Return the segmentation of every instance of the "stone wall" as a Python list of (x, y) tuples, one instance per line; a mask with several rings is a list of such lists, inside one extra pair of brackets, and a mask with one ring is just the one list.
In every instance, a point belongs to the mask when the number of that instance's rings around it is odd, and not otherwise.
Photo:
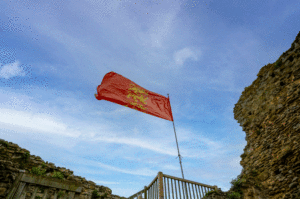
[[(97, 185), (91, 181), (87, 181), (86, 179), (79, 176), (74, 176), (72, 171), (67, 169), (63, 167), (56, 167), (53, 163), (49, 162), (44, 162), (39, 156), (31, 155), (29, 151), (20, 147), (16, 144), (0, 139), (0, 199), (5, 199), (13, 188), (13, 184), (20, 174), (20, 170), (25, 171), (25, 174), (36, 176), (41, 176), (41, 178), (46, 178), (55, 180), (58, 179), (63, 183), (67, 185), (71, 183), (78, 184), (82, 186), (81, 192), (77, 194), (79, 199), (89, 199), (94, 198), (92, 192), (97, 192), (98, 196), (103, 196), (97, 198), (108, 199), (115, 199), (126, 198), (111, 194), (112, 190), (107, 187)], [(32, 197), (35, 187), (31, 185), (27, 187), (26, 199)], [(47, 198), (54, 198), (55, 192), (59, 191), (54, 189), (56, 188), (51, 188), (48, 190), (48, 194)], [(38, 189), (35, 198), (44, 198), (43, 195), (44, 190)]]
[[(226, 194), (242, 193), (240, 198), (249, 199), (300, 199), (300, 31), (290, 49), (281, 55), (275, 63), (262, 67), (257, 76), (257, 78), (250, 86), (246, 87), (234, 108), (234, 117), (239, 123), (246, 135), (247, 144), (241, 157), (242, 159), (240, 163), (243, 167), (243, 171), (233, 183), (234, 185)], [(210, 198), (225, 198), (224, 192), (214, 193), (215, 197), (207, 197)]]

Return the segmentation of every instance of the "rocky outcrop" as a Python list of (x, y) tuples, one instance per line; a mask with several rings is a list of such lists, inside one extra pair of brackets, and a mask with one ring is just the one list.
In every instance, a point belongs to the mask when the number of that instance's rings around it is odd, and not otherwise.
[[(5, 199), (13, 186), (13, 184), (19, 174), (20, 170), (22, 170), (26, 173), (32, 174), (36, 176), (43, 176), (62, 180), (62, 182), (69, 183), (79, 184), (83, 187), (81, 192), (79, 196), (80, 199), (96, 198), (98, 197), (91, 197), (94, 195), (103, 196), (97, 198), (118, 199), (125, 198), (117, 195), (113, 195), (111, 189), (107, 187), (96, 185), (93, 181), (88, 181), (82, 177), (73, 175), (73, 171), (70, 170), (63, 167), (57, 167), (52, 163), (44, 162), (39, 156), (31, 155), (29, 151), (25, 149), (21, 148), (16, 144), (0, 139), (0, 199)], [(33, 188), (28, 187), (28, 191), (26, 197), (26, 199), (28, 195), (29, 199), (33, 193)], [(49, 192), (56, 191), (53, 189), (49, 189)]]
[[(246, 87), (234, 108), (234, 118), (239, 122), (246, 134), (247, 144), (241, 157), (242, 159), (240, 163), (243, 167), (243, 172), (232, 182), (233, 186), (226, 194), (236, 195), (240, 194), (240, 197), (232, 196), (232, 198), (257, 199), (287, 199), (300, 198), (300, 31), (290, 49), (281, 55), (275, 63), (262, 67), (258, 74), (258, 78), (248, 87)], [(227, 198), (216, 195), (223, 195), (226, 193), (221, 192), (211, 194), (208, 198)]]

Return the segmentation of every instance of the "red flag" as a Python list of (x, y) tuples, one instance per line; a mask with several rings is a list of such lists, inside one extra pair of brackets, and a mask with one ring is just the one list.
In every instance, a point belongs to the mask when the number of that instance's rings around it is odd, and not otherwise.
[(112, 102), (146, 113), (166, 120), (173, 121), (173, 118), (169, 99), (163, 96), (145, 89), (128, 79), (114, 72), (108, 72), (104, 77), (101, 84), (97, 88), (97, 94), (95, 94), (96, 99), (101, 100), (106, 100)]

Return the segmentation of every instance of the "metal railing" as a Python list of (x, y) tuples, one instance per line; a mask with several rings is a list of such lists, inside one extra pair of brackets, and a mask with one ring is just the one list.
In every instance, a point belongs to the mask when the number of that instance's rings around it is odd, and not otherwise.
[(163, 172), (158, 172), (158, 174), (149, 185), (144, 187), (144, 189), (127, 198), (132, 199), (160, 199), (202, 199), (206, 193), (212, 190), (216, 190), (219, 188), (216, 186), (212, 186), (176, 177), (167, 175), (162, 173)]

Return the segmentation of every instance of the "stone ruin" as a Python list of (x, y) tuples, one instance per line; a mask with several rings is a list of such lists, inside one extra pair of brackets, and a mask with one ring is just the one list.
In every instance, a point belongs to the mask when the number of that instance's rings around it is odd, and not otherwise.
[(206, 199), (224, 199), (231, 195), (231, 198), (256, 199), (300, 199), (300, 31), (290, 49), (281, 55), (275, 63), (267, 65), (261, 68), (255, 81), (243, 91), (241, 96), (234, 108), (234, 117), (240, 124), (246, 134), (246, 138), (247, 144), (241, 157), (242, 159), (240, 163), (243, 167), (243, 170), (236, 180), (233, 180), (233, 185), (229, 191), (225, 193), (221, 191), (212, 194)]
[[(39, 156), (31, 155), (29, 151), (20, 147), (16, 144), (0, 139), (0, 199), (12, 198), (23, 199), (40, 198), (46, 199), (67, 198), (90, 199), (94, 198), (103, 199), (125, 199), (125, 197), (121, 197), (117, 195), (113, 195), (111, 189), (107, 187), (97, 185), (92, 181), (88, 181), (82, 177), (73, 175), (73, 171), (67, 169), (63, 167), (57, 167), (52, 163), (44, 162)], [(20, 189), (22, 182), (16, 182), (19, 180), (22, 173), (26, 175), (22, 177), (26, 182), (22, 190)], [(18, 194), (18, 189), (22, 191)]]

